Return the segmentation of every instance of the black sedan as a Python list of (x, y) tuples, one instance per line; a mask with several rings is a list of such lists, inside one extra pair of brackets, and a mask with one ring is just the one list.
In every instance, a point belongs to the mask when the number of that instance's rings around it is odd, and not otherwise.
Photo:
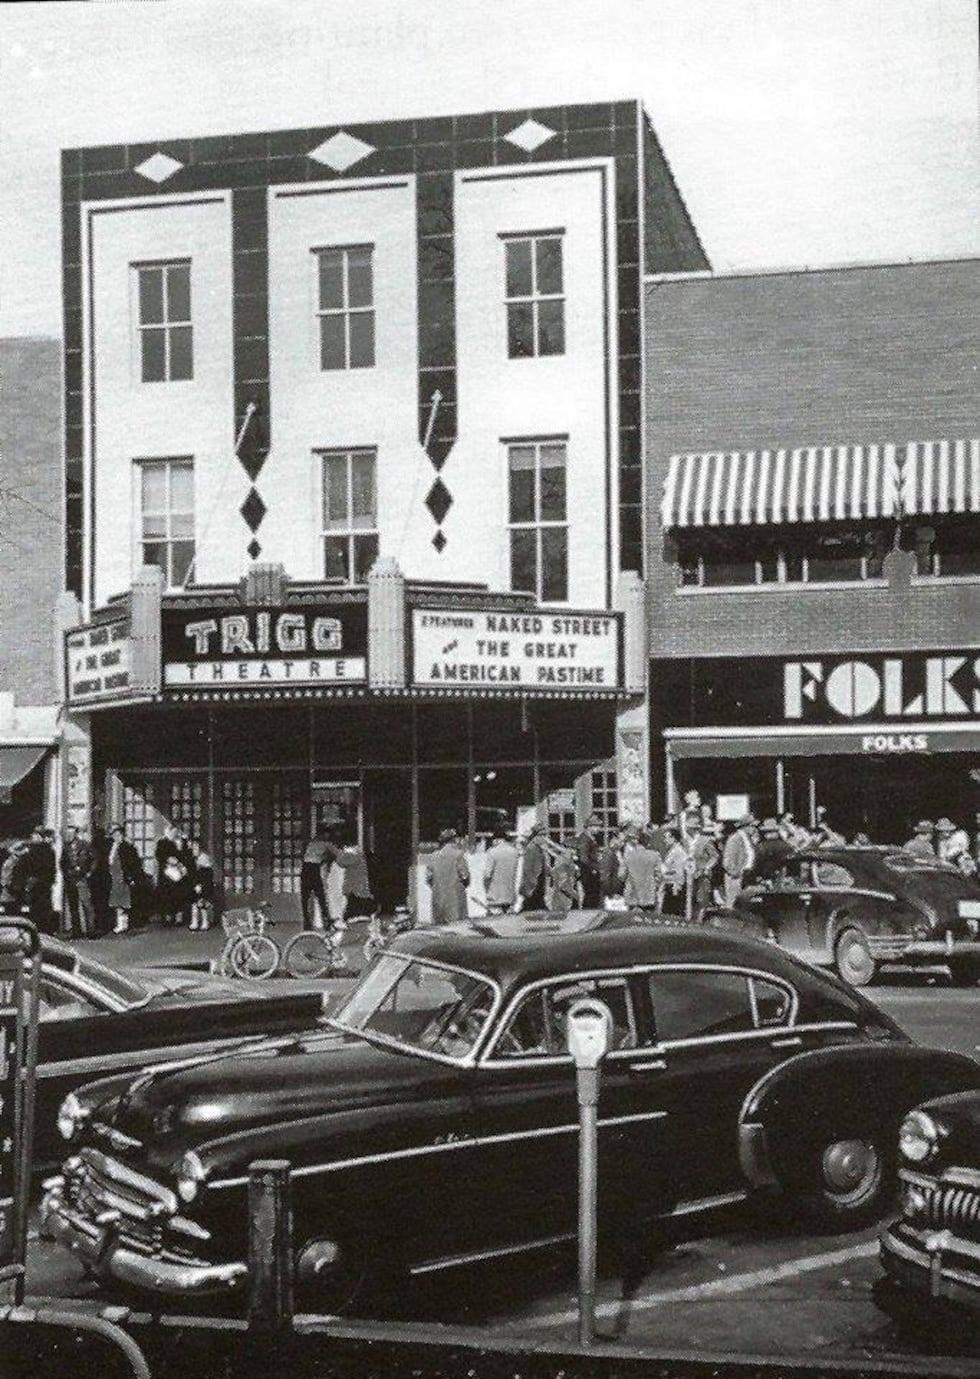
[(949, 1319), (946, 1303), (972, 1317), (980, 1335), (980, 1094), (974, 1092), (934, 1099), (911, 1112), (902, 1125), (899, 1138), (901, 1194), (901, 1216), (882, 1231), (881, 1256), (886, 1278), (875, 1294), (877, 1302), (906, 1328), (928, 1327), (934, 1319), (942, 1325)]
[(771, 879), (743, 891), (737, 903), (745, 928), (816, 964), (832, 967), (851, 986), (867, 986), (884, 963), (947, 964), (955, 981), (973, 985), (980, 977), (980, 883), (937, 860), (919, 858), (895, 848), (849, 847), (803, 850), (786, 860)]
[(40, 1169), (57, 1162), (64, 1145), (56, 1130), (57, 1111), (68, 1093), (94, 1077), (117, 1071), (129, 1076), (154, 1063), (237, 1047), (243, 1039), (316, 1024), (322, 1001), (316, 994), (273, 995), (259, 983), (232, 982), (195, 972), (163, 969), (129, 970), (124, 974), (98, 962), (80, 956), (69, 946), (47, 938), (43, 944), (34, 1160)]
[(71, 1155), (45, 1201), (46, 1227), (104, 1278), (169, 1295), (234, 1289), (246, 1279), (248, 1165), (257, 1158), (287, 1158), (292, 1165), (298, 1282), (313, 1289), (310, 1304), (337, 1311), (372, 1269), (429, 1272), (490, 1255), (516, 1253), (571, 1237), (576, 1219), (577, 1116), (574, 1072), (564, 1039), (569, 1005), (584, 994), (602, 999), (612, 1014), (612, 1047), (604, 1063), (599, 1109), (602, 1228), (642, 1240), (658, 1220), (740, 1200), (756, 1190), (783, 1193), (786, 1217), (805, 1212), (839, 1230), (881, 1214), (892, 1187), (895, 1133), (904, 1113), (925, 1095), (980, 1086), (980, 1065), (958, 1054), (916, 1048), (890, 1019), (859, 994), (774, 947), (703, 927), (652, 925), (635, 916), (584, 912), (562, 920), (517, 916), (401, 935), (370, 967), (317, 1034), (273, 1040), (254, 1050), (89, 1086), (73, 1110)]

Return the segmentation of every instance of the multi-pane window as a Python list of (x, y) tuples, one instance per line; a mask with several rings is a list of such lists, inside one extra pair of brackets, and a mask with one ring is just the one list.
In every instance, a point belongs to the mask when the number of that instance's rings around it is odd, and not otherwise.
[(373, 245), (356, 245), (315, 250), (317, 281), (317, 313), (319, 325), (320, 362), (322, 371), (373, 367), (375, 361), (375, 323), (373, 269)]
[(565, 441), (517, 442), (508, 446), (510, 546), (510, 583), (513, 590), (532, 592), (541, 601), (565, 601), (568, 596), (568, 539), (566, 489), (567, 450)]
[(141, 380), (145, 382), (190, 380), (193, 376), (193, 352), (191, 310), (191, 266), (188, 260), (134, 265), (136, 283)]
[(929, 519), (931, 525), (920, 525), (904, 535), (903, 544), (914, 548), (916, 555), (916, 572), (921, 577), (974, 577), (980, 574), (980, 529), (975, 515), (965, 516), (934, 516)]
[(350, 584), (363, 584), (378, 554), (376, 495), (376, 452), (366, 448), (322, 453), (324, 578), (328, 580)]
[(618, 785), (615, 762), (613, 761), (593, 770), (591, 774), (590, 813), (597, 815), (600, 821), (600, 836), (605, 844), (618, 826)]
[(681, 538), (679, 545), (679, 577), (682, 586), (713, 587), (748, 585), (823, 583), (875, 579), (883, 577), (883, 563), (890, 539), (885, 527), (875, 527), (863, 531), (842, 529), (822, 531), (765, 532), (752, 530), (700, 532)]
[(189, 458), (140, 461), (137, 466), (140, 489), (141, 550), (143, 563), (156, 565), (163, 570), (166, 588), (179, 588), (185, 584), (194, 559), (194, 496), (193, 463)]
[(504, 238), (505, 260), (505, 295), (509, 357), (514, 358), (565, 354), (563, 263), (563, 246), (562, 231)]

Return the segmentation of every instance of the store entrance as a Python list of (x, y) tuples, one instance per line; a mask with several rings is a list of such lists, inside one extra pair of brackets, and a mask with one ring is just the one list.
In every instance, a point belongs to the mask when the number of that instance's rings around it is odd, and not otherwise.
[(302, 857), (309, 833), (309, 783), (303, 774), (253, 772), (246, 775), (222, 776), (216, 781), (215, 804), (216, 866), (226, 909), (268, 901), (274, 920), (299, 919), (299, 879)]

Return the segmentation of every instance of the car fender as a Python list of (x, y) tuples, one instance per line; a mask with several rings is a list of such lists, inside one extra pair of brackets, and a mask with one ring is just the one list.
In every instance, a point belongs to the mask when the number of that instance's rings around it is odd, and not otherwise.
[(770, 1070), (752, 1087), (742, 1104), (738, 1122), (739, 1156), (743, 1174), (753, 1187), (768, 1188), (793, 1182), (804, 1170), (808, 1157), (828, 1133), (855, 1134), (882, 1128), (894, 1134), (903, 1115), (920, 1102), (936, 1096), (980, 1088), (980, 1065), (966, 1055), (901, 1043), (858, 1043), (801, 1052)]

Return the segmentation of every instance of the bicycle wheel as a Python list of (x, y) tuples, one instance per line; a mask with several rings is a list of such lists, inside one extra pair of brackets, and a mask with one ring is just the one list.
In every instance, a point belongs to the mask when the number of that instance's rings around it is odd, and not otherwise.
[(284, 954), (284, 965), (291, 976), (300, 979), (310, 979), (328, 975), (332, 972), (335, 962), (333, 948), (325, 936), (315, 931), (304, 931), (297, 934), (287, 943)]
[(243, 934), (232, 947), (230, 958), (231, 967), (236, 976), (252, 980), (260, 980), (272, 976), (278, 968), (282, 956), (281, 951), (275, 941), (263, 934)]

